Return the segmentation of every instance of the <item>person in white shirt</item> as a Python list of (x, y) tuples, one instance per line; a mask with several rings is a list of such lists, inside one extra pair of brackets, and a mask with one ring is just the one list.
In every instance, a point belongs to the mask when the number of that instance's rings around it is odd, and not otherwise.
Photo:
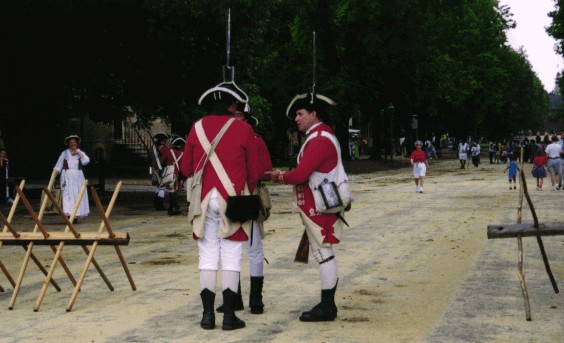
[(562, 146), (558, 143), (558, 139), (555, 135), (552, 138), (552, 143), (546, 147), (545, 152), (547, 155), (548, 162), (547, 163), (547, 169), (551, 176), (551, 182), (552, 186), (551, 190), (557, 190), (556, 183), (557, 185), (558, 176), (560, 168), (560, 155), (562, 151)]
[[(558, 183), (557, 188), (559, 191), (562, 187), (562, 175), (564, 171), (564, 158), (561, 158), (560, 161), (560, 168), (558, 176)], [(564, 131), (563, 131), (558, 142), (558, 143), (564, 150)]]
[(464, 169), (465, 169), (465, 165), (467, 160), (467, 153), (469, 149), (469, 146), (467, 142), (460, 142), (458, 147), (459, 155), (459, 159), (461, 167), (459, 168)]
[(471, 154), (472, 162), (475, 167), (478, 167), (480, 163), (480, 152), (481, 152), (479, 144), (473, 141), (471, 149)]
[(85, 180), (84, 174), (82, 170), (84, 165), (86, 165), (90, 162), (90, 158), (82, 151), (79, 149), (80, 137), (76, 135), (71, 135), (65, 138), (65, 142), (69, 148), (62, 152), (54, 168), (55, 171), (60, 174), (60, 186), (62, 193), (62, 205), (64, 212), (67, 217), (71, 217), (74, 211), (75, 203), (79, 203), (74, 219), (79, 218), (86, 218), (89, 214), (89, 207), (88, 196), (84, 194), (79, 198), (81, 188)]

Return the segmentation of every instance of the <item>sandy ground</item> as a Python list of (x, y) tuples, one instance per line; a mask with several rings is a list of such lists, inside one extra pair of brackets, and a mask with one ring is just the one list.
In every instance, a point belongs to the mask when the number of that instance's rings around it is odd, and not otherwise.
[[(492, 223), (516, 223), (518, 191), (508, 189), (503, 165), (483, 165), (465, 170), (458, 169), (458, 161), (452, 160), (432, 161), (424, 194), (415, 194), (410, 169), (354, 175), (350, 178), (357, 199), (347, 219), (352, 228), (344, 232), (343, 242), (335, 247), (340, 277), (336, 298), (339, 311), (336, 321), (325, 323), (301, 323), (297, 317), (319, 301), (319, 277), (316, 263), (295, 264), (293, 257), (303, 230), (297, 214), (292, 212), (290, 186), (270, 186), (275, 208), (266, 228), (265, 253), (269, 263), (265, 268), (264, 315), (252, 315), (247, 308), (237, 315), (248, 323), (245, 329), (225, 333), (220, 328), (210, 331), (200, 329), (201, 309), (197, 268), (197, 246), (193, 240), (184, 216), (171, 217), (153, 211), (149, 182), (128, 180), (110, 219), (115, 231), (127, 231), (131, 237), (130, 246), (121, 247), (137, 286), (136, 292), (132, 290), (112, 247), (99, 247), (96, 257), (116, 289), (110, 292), (94, 268), (90, 269), (72, 312), (65, 312), (73, 287), (60, 266), (53, 275), (63, 290), (59, 292), (50, 286), (38, 313), (32, 311), (44, 278), (35, 265), (30, 263), (14, 309), (7, 310), (13, 288), (2, 274), (0, 284), (7, 290), (0, 295), (2, 326), (1, 342), (413, 342), (564, 342), (564, 296), (554, 293), (543, 266), (535, 238), (524, 238), (525, 276), (528, 284), (533, 321), (527, 322), (517, 274), (517, 239), (487, 240), (486, 225)], [(533, 200), (541, 222), (561, 221), (564, 192), (535, 191), (528, 164), (526, 168)], [(558, 286), (564, 290), (564, 236), (544, 237), (544, 242)], [(20, 247), (2, 246), (0, 258), (15, 279), (25, 252)], [(66, 246), (62, 254), (77, 278), (85, 260), (85, 254), (78, 246)], [(23, 208), (13, 222), (17, 230), (29, 230), (34, 226)], [(46, 246), (35, 246), (34, 251), (46, 267), (50, 265), (54, 253)], [(85, 231), (96, 231), (101, 220), (93, 214), (77, 229)], [(242, 279), (244, 298), (247, 305), (249, 284), (248, 263), (244, 264)], [(54, 215), (44, 219), (51, 230), (62, 230), (61, 220)], [(127, 192), (145, 189), (147, 196), (133, 196)], [(524, 211), (523, 222), (532, 222), (531, 213)]]

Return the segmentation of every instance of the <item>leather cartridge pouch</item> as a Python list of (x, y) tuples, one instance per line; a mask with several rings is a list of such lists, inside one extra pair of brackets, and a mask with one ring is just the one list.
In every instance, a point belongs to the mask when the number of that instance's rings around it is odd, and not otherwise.
[(243, 223), (250, 220), (254, 220), (258, 219), (260, 208), (261, 207), (260, 198), (258, 195), (244, 195), (242, 196), (229, 196), (227, 200), (226, 216), (233, 222)]

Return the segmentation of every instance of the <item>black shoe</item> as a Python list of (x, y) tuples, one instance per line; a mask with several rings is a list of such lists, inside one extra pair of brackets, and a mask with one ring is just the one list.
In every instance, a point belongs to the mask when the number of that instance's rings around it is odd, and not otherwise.
[(172, 193), (168, 193), (169, 198), (168, 213), (169, 216), (177, 215), (181, 214), (180, 207), (179, 208), (177, 193), (175, 192), (170, 192)]
[(165, 211), (166, 209), (163, 204), (164, 200), (164, 198), (159, 197), (156, 193), (154, 196), (154, 204), (155, 210), (160, 211)]
[(264, 304), (262, 300), (262, 291), (263, 287), (264, 277), (251, 277), (251, 285), (249, 299), (249, 306), (252, 314), (262, 314), (264, 311)]
[[(237, 296), (234, 307), (234, 311), (239, 311), (244, 310), (244, 306), (242, 296), (241, 289), (241, 285), (239, 280), (239, 282)], [(216, 309), (217, 312), (220, 313), (224, 313), (224, 303), (217, 308)]]
[(222, 330), (234, 330), (242, 328), (246, 326), (245, 322), (241, 320), (235, 315), (234, 306), (236, 300), (237, 294), (230, 289), (223, 290), (224, 310), (224, 316), (222, 326)]
[(338, 312), (334, 300), (337, 284), (336, 284), (334, 288), (326, 290), (321, 290), (321, 302), (309, 311), (303, 312), (299, 319), (300, 321), (309, 322), (332, 321), (336, 318)]
[(321, 302), (315, 306), (309, 311), (303, 312), (299, 319), (301, 321), (310, 322), (333, 321), (336, 317), (336, 312), (332, 311), (330, 307), (324, 306)]
[(215, 293), (211, 292), (210, 290), (206, 288), (200, 293), (204, 310), (201, 322), (201, 327), (206, 330), (210, 330), (215, 328), (215, 318), (214, 307)]

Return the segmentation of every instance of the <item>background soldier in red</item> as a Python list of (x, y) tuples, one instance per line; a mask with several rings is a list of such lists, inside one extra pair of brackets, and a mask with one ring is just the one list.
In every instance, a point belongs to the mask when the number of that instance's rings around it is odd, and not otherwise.
[[(253, 224), (250, 238), (247, 242), (247, 254), (249, 258), (250, 280), (249, 306), (252, 314), (261, 314), (265, 311), (262, 296), (264, 281), (264, 254), (262, 240), (264, 237), (264, 223), (268, 218), (270, 209), (262, 209), (265, 211)], [(272, 164), (268, 149), (264, 141), (260, 135), (255, 132), (255, 140), (257, 148), (259, 172), (259, 181), (270, 180), (270, 172), (272, 169)], [(235, 118), (245, 121), (253, 127), (258, 126), (258, 119), (250, 115), (250, 107), (246, 106), (242, 113), (239, 109), (235, 114)], [(235, 310), (243, 310), (244, 308), (242, 297), (241, 288), (239, 284)], [(256, 195), (260, 187), (265, 187), (260, 181), (255, 191)], [(217, 312), (223, 312), (223, 306), (219, 306)]]

